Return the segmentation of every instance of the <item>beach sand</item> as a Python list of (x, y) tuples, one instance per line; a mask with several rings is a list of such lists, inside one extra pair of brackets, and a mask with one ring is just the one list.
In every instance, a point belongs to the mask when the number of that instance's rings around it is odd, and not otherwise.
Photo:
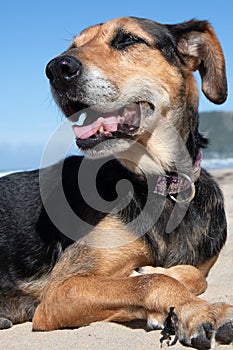
[[(73, 330), (62, 330), (50, 332), (41, 332), (35, 333), (31, 331), (31, 323), (13, 326), (12, 329), (0, 331), (0, 349), (19, 350), (55, 350), (78, 349), (82, 350), (89, 349), (98, 350), (155, 350), (160, 348), (160, 344), (159, 339), (161, 338), (160, 331), (154, 331), (146, 332), (144, 323), (136, 322), (129, 326), (112, 323), (98, 322), (85, 327)], [(212, 269), (208, 278), (208, 290), (201, 296), (211, 302), (215, 302), (222, 301), (233, 304), (233, 201), (233, 169), (225, 170), (212, 171), (213, 176), (216, 177), (224, 193), (226, 204), (226, 208), (228, 223), (228, 237), (227, 242), (217, 262)], [(190, 349), (183, 346), (179, 343), (170, 348), (174, 350)], [(233, 349), (233, 345), (227, 346), (216, 346), (216, 349)], [(163, 348), (167, 348), (164, 342)]]

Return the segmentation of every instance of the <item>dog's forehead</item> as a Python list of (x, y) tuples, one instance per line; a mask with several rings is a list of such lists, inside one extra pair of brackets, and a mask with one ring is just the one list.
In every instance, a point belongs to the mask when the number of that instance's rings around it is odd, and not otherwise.
[(141, 18), (133, 17), (122, 17), (120, 18), (113, 19), (103, 23), (99, 24), (89, 27), (85, 29), (78, 35), (74, 39), (72, 43), (78, 46), (83, 45), (88, 42), (94, 39), (94, 38), (111, 39), (118, 31), (120, 29), (126, 32), (132, 33), (146, 40), (147, 42), (152, 44), (155, 40), (156, 34), (160, 36), (163, 32), (165, 36), (167, 31), (165, 26), (157, 22), (152, 21)]

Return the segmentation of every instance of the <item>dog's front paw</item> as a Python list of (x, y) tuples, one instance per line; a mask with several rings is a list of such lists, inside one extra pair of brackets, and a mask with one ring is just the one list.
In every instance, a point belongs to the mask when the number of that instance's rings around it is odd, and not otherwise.
[(233, 306), (222, 303), (218, 303), (220, 304), (213, 304), (214, 308), (216, 308), (217, 320), (217, 328), (215, 336), (216, 341), (220, 344), (231, 344), (233, 341)]
[(209, 304), (203, 300), (197, 299), (174, 309), (177, 316), (177, 329), (175, 333), (182, 344), (187, 346), (191, 346), (197, 349), (210, 349), (213, 343), (214, 339), (220, 344), (231, 344), (233, 341), (233, 306), (222, 303), (214, 304)]
[[(173, 314), (173, 322), (170, 324), (174, 324), (174, 332), (177, 338), (183, 345), (203, 350), (205, 349), (209, 349), (212, 347), (216, 326), (216, 320), (214, 311), (211, 305), (204, 301), (199, 299), (195, 299), (184, 304), (180, 306), (175, 307)], [(174, 317), (177, 320), (174, 323)]]
[(202, 350), (211, 348), (214, 340), (215, 329), (217, 328), (215, 309), (205, 301), (197, 298), (192, 298), (183, 303), (172, 307), (168, 313), (148, 312), (147, 315), (147, 323), (149, 329), (162, 329), (160, 343), (166, 342), (170, 346), (174, 344), (179, 340), (182, 345)]

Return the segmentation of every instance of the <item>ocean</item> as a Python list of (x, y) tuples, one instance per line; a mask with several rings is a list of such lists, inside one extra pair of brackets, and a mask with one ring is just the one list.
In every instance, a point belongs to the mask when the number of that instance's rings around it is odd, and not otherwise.
[[(219, 156), (208, 158), (203, 157), (202, 166), (204, 168), (207, 170), (227, 169), (233, 169), (233, 157), (226, 157), (224, 158), (221, 154), (221, 157)], [(11, 173), (23, 171), (28, 169), (20, 170), (12, 170), (8, 169), (10, 170), (4, 170), (0, 171), (0, 177), (7, 175)]]
[(202, 166), (204, 168), (208, 170), (223, 169), (233, 169), (233, 157), (229, 157), (227, 158), (211, 158), (203, 159)]

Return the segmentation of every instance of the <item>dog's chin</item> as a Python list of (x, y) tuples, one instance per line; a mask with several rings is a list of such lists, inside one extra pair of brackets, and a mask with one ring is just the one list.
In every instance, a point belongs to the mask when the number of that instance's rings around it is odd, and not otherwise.
[[(99, 138), (98, 141), (94, 140), (85, 140), (76, 139), (76, 143), (78, 147), (87, 157), (92, 158), (102, 158), (112, 156), (117, 156), (118, 153), (124, 152), (131, 147), (134, 142), (133, 140), (127, 139), (105, 139)], [(102, 139), (101, 141), (99, 140)]]

